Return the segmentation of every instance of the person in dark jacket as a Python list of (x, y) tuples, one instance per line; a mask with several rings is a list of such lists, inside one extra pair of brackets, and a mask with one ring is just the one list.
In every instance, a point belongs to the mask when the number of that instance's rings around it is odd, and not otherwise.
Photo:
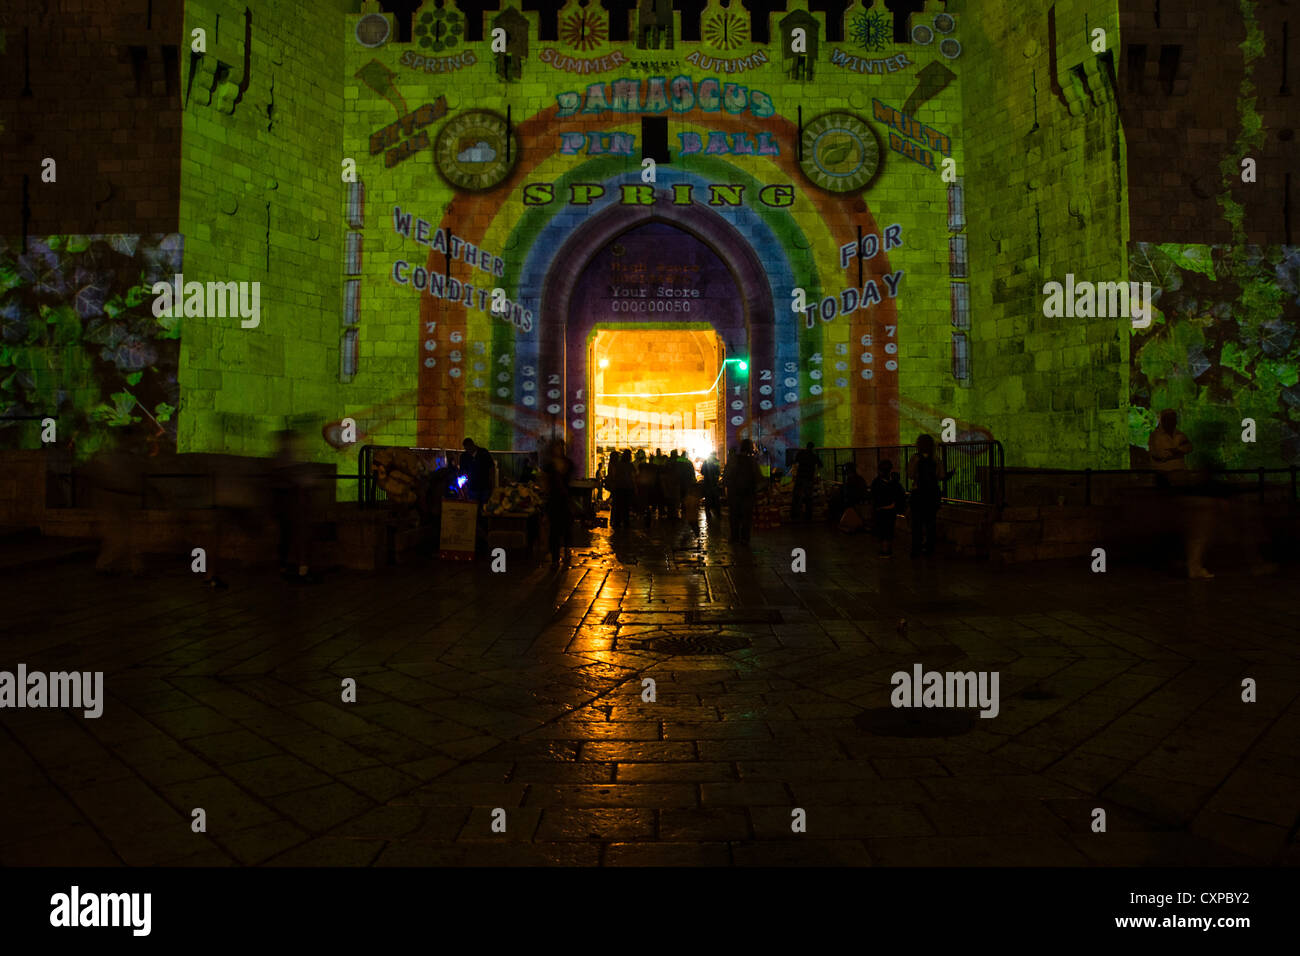
[(568, 560), (567, 549), (572, 546), (572, 523), (574, 506), (570, 486), (575, 470), (574, 462), (567, 456), (564, 441), (556, 438), (552, 443), (549, 457), (542, 469), (545, 498), (545, 509), (549, 524), (549, 548), (554, 566), (560, 563), (563, 549), (564, 561)]
[(630, 523), (630, 510), (635, 494), (636, 486), (635, 472), (629, 449), (615, 452), (611, 455), (610, 478), (612, 489), (611, 514), (611, 526), (616, 529), (627, 529)]
[(472, 439), (466, 438), (463, 443), (464, 452), (460, 460), (460, 475), (466, 477), (465, 491), (469, 499), (481, 503), (487, 501), (492, 489), (493, 459), (488, 451), (476, 445)]
[(820, 460), (814, 451), (815, 443), (810, 440), (804, 449), (799, 452), (795, 459), (795, 470), (792, 506), (792, 520), (797, 521), (801, 510), (805, 512), (805, 520), (811, 521), (816, 477), (821, 466)]
[(924, 434), (919, 436), (916, 445), (918, 454), (911, 459), (908, 466), (908, 472), (911, 489), (909, 520), (912, 530), (912, 557), (933, 554), (937, 532), (937, 516), (942, 500), (942, 483), (952, 475), (935, 456), (935, 443), (932, 436)]
[(752, 440), (746, 439), (741, 442), (739, 452), (728, 460), (724, 476), (730, 512), (731, 528), (730, 541), (744, 545), (749, 545), (758, 489), (763, 479), (757, 460), (754, 456)]

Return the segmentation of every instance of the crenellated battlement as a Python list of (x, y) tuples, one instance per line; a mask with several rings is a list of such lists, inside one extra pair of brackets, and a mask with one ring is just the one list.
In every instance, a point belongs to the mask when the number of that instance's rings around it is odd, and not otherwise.
[[(412, 13), (412, 40), (399, 44), (397, 16), (383, 11), (377, 0), (364, 0), (361, 13), (350, 19), (369, 22), (362, 30), (384, 35), (376, 17), (388, 22), (385, 43), (409, 47), (415, 54), (435, 59), (473, 53), (477, 59), (490, 55), (524, 59), (538, 56), (549, 46), (563, 48), (571, 59), (597, 61), (617, 53), (626, 60), (653, 51), (695, 51), (721, 62), (744, 59), (760, 49), (766, 57), (782, 56), (792, 61), (802, 53), (794, 51), (796, 30), (803, 30), (806, 47), (802, 54), (814, 58), (832, 33), (857, 50), (886, 50), (900, 36), (910, 38), (915, 26), (927, 24), (936, 14), (950, 12), (946, 0), (926, 0), (916, 12), (893, 12), (870, 0), (857, 0), (839, 14), (809, 10), (807, 0), (789, 0), (786, 11), (746, 10), (739, 0), (711, 0), (697, 13), (674, 10), (670, 0), (641, 0), (636, 7), (610, 12), (593, 0), (568, 0), (556, 13), (555, 36), (543, 36), (541, 12), (506, 5), (500, 12), (465, 13), (450, 0), (427, 0)], [(471, 16), (482, 16), (480, 40), (467, 40)], [(699, 40), (685, 39), (684, 20), (698, 26)], [(504, 30), (505, 51), (492, 51), (496, 29)]]

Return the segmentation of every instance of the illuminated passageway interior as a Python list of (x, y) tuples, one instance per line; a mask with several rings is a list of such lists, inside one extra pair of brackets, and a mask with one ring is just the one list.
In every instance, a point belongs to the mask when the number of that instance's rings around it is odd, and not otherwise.
[(598, 329), (591, 339), (589, 373), (595, 402), (592, 435), (588, 451), (592, 469), (611, 448), (641, 450), (651, 454), (656, 450), (684, 449), (697, 465), (712, 453), (723, 456), (721, 393), (727, 383), (722, 373), (725, 358), (722, 340), (708, 327), (675, 326), (666, 328)]

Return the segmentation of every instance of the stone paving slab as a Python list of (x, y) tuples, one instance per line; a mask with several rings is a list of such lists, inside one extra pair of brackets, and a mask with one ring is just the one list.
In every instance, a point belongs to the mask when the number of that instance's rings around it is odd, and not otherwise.
[[(105, 671), (104, 716), (49, 709), (0, 709), (0, 865), (621, 866), (1211, 865), (1300, 864), (1300, 626), (1291, 600), (1300, 572), (1286, 567), (1270, 578), (1225, 569), (1215, 581), (1188, 582), (1139, 566), (1092, 574), (1084, 561), (995, 568), (969, 560), (877, 560), (867, 542), (814, 525), (757, 532), (749, 550), (705, 537), (682, 551), (682, 526), (658, 526), (611, 536), (597, 529), (559, 572), (517, 556), (504, 578), (482, 564), (413, 563), (371, 574), (335, 572), (318, 588), (291, 588), (255, 569), (233, 574), (229, 592), (210, 593), (175, 568), (110, 582), (79, 560), (10, 569), (18, 598), (0, 625), (1, 668)], [(887, 721), (895, 671), (998, 671), (999, 716), (955, 722)], [(808, 573), (790, 571), (791, 548), (808, 551)], [(1241, 702), (1242, 679), (1258, 681), (1258, 704)], [(1091, 831), (1094, 809), (1107, 810), (1107, 832)], [(357, 681), (357, 702), (342, 702), (343, 679)], [(193, 809), (205, 809), (207, 832), (191, 831)], [(806, 832), (791, 830), (794, 810), (804, 811)]]

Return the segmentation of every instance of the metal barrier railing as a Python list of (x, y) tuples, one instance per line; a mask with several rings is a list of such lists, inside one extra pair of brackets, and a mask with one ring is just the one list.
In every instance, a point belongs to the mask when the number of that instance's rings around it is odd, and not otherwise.
[[(361, 507), (371, 507), (387, 498), (377, 484), (374, 468), (374, 455), (380, 449), (397, 448), (412, 452), (424, 460), (426, 466), (431, 472), (448, 465), (459, 468), (463, 448), (435, 448), (429, 447), (373, 445), (369, 444), (361, 447), (358, 453), (359, 502)], [(504, 482), (517, 482), (521, 480), (526, 465), (530, 464), (536, 469), (536, 452), (487, 449), (493, 460), (493, 486), (497, 487)]]
[[(943, 499), (951, 502), (981, 504), (1000, 509), (1005, 501), (1005, 463), (1003, 446), (997, 440), (978, 440), (961, 442), (936, 443), (935, 453), (945, 472), (952, 473), (942, 484)], [(888, 445), (890, 446), (814, 448), (814, 452), (821, 462), (824, 475), (834, 481), (844, 481), (845, 465), (853, 462), (859, 475), (869, 482), (876, 476), (881, 462), (888, 461), (906, 486), (909, 466), (918, 453), (915, 445)], [(787, 452), (787, 468), (791, 465), (799, 450), (790, 448)]]
[[(1270, 489), (1290, 491), (1288, 496), (1292, 503), (1297, 502), (1300, 483), (1300, 467), (1292, 465), (1287, 467), (1230, 469), (1218, 468), (1170, 471), (1148, 468), (1120, 469), (1095, 469), (1089, 468), (1076, 470), (1043, 468), (1017, 468), (1012, 471), (1012, 477), (1043, 475), (1082, 477), (1084, 506), (1092, 506), (1094, 476), (1121, 475), (1142, 475), (1151, 477), (1150, 489), (1160, 487), (1162, 477), (1167, 478), (1173, 475), (1203, 475), (1211, 479), (1228, 478), (1235, 476), (1254, 478), (1252, 483), (1262, 502)], [(1236, 491), (1249, 490), (1240, 482), (1229, 484)]]
[[(138, 476), (140, 506), (141, 510), (164, 510), (171, 505), (166, 494), (160, 492), (158, 482), (181, 480), (206, 482), (206, 487), (200, 492), (194, 493), (184, 506), (201, 509), (217, 508), (217, 485), (242, 482), (267, 482), (275, 477), (267, 473), (223, 474), (209, 472), (177, 472), (143, 473)], [(49, 472), (48, 475), (67, 489), (63, 504), (51, 504), (48, 499), (48, 486), (46, 507), (50, 509), (77, 508), (79, 497), (83, 499), (87, 478), (75, 472)], [(356, 474), (313, 472), (304, 476), (311, 482), (343, 482), (359, 480)], [(91, 491), (95, 490), (94, 482), (90, 481)]]

